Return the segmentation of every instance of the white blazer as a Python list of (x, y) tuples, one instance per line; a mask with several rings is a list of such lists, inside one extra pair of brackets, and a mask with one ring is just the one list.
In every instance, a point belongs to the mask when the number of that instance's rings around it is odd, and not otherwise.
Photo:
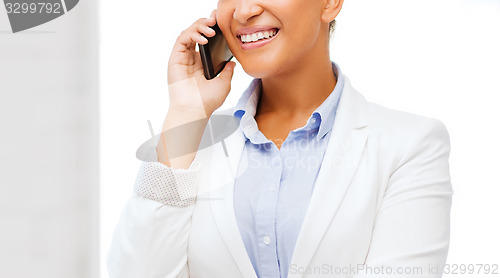
[[(448, 133), (444, 125), (438, 120), (389, 109), (367, 101), (356, 91), (345, 76), (346, 80), (333, 128), (307, 213), (297, 240), (288, 274), (289, 278), (308, 277), (441, 277), (449, 248), (450, 214), (453, 192), (450, 180), (448, 159), (450, 150)], [(230, 164), (220, 143), (199, 151), (197, 155), (203, 165), (198, 186), (198, 199), (194, 205), (183, 207), (168, 206), (133, 193), (122, 213), (109, 250), (107, 264), (110, 277), (167, 277), (220, 278), (257, 277), (248, 256), (236, 222), (233, 201), (234, 172), (240, 162), (245, 140), (242, 130), (238, 129), (225, 140)], [(214, 113), (231, 115), (232, 108)]]

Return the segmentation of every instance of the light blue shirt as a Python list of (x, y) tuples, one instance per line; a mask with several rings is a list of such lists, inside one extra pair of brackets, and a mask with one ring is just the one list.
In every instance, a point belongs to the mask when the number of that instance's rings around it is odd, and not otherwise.
[(287, 277), (294, 248), (302, 223), (306, 214), (316, 178), (322, 162), (328, 140), (330, 136), (336, 113), (336, 109), (344, 86), (344, 79), (338, 66), (332, 61), (332, 67), (337, 78), (337, 83), (334, 89), (323, 103), (310, 116), (306, 125), (290, 132), (282, 145), (280, 149), (260, 131), (254, 118), (262, 86), (261, 79), (254, 79), (240, 98), (234, 110), (234, 116), (240, 118), (240, 127), (246, 138), (242, 159), (247, 159), (248, 163), (244, 169), (238, 169), (239, 174), (236, 179), (234, 191), (234, 204), (237, 223), (248, 254), (258, 277)]

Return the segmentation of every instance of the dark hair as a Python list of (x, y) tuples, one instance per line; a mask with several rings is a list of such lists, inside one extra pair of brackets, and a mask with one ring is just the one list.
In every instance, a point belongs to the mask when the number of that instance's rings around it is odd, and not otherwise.
[(330, 22), (329, 26), (330, 38), (334, 32), (336, 22), (335, 19), (334, 20)]

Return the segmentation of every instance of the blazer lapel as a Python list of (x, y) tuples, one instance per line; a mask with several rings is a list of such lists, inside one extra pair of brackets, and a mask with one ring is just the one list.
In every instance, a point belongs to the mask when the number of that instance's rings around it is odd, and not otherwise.
[[(295, 246), (290, 265), (295, 265), (299, 267), (307, 267), (316, 251), (337, 210), (340, 205), (357, 168), (368, 134), (365, 115), (366, 109), (364, 97), (353, 89), (348, 79), (345, 77), (345, 86), (339, 104), (335, 121), (322, 165), (318, 174), (310, 204)], [(294, 278), (303, 277), (299, 273), (291, 274), (289, 271), (288, 278)]]
[(212, 162), (210, 166), (210, 183), (209, 196), (212, 213), (219, 231), (226, 245), (244, 277), (247, 278), (257, 278), (256, 274), (254, 270), (240, 234), (235, 215), (233, 201), (234, 184), (240, 158), (243, 150), (245, 138), (243, 133), (239, 127), (237, 130), (224, 140), (229, 158), (225, 155), (225, 151), (222, 143), (216, 143), (212, 152)]

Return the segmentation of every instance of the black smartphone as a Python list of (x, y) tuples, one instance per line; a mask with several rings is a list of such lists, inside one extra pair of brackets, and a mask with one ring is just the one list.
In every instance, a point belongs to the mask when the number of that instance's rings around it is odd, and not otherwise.
[(216, 23), (212, 28), (216, 33), (213, 37), (207, 37), (202, 34), (209, 42), (203, 45), (198, 44), (202, 63), (203, 64), (204, 74), (207, 80), (215, 78), (223, 69), (226, 63), (232, 59), (233, 55), (230, 50), (224, 37), (220, 29)]

